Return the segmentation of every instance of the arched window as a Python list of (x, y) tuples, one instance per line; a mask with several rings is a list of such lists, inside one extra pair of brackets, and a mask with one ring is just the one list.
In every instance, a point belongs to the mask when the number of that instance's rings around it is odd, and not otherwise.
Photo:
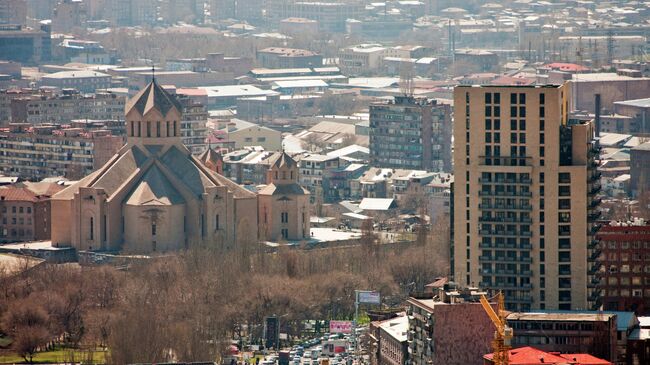
[(135, 123), (136, 122), (132, 121), (130, 123), (130, 135), (132, 138), (135, 134), (134, 132), (135, 127)]
[(148, 121), (146, 123), (146, 134), (148, 138), (151, 137), (151, 123), (152, 122)]
[(278, 171), (275, 171), (275, 178), (277, 181), (279, 174), (278, 176)]
[(290, 173), (290, 177), (293, 181), (294, 177), (294, 173), (292, 170)]
[(162, 122), (158, 121), (156, 123), (156, 137), (161, 137), (161, 123)]
[(168, 121), (166, 121), (166, 136), (169, 137), (170, 135), (170, 122)]
[(137, 136), (140, 137), (141, 137), (141, 121), (138, 121), (137, 132)]
[(175, 121), (173, 121), (173, 136), (176, 137), (177, 135), (177, 122)]

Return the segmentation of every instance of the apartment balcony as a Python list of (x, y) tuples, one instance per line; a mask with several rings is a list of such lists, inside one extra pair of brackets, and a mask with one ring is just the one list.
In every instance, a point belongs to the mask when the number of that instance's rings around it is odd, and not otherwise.
[(530, 205), (506, 205), (498, 204), (500, 205), (492, 204), (479, 204), (479, 209), (484, 210), (517, 210), (532, 211), (532, 206)]
[(519, 261), (521, 262), (528, 263), (532, 263), (532, 258), (530, 257), (519, 257)]
[(479, 244), (479, 248), (492, 248), (493, 246), (493, 244), (491, 243), (484, 243), (482, 242)]
[(491, 269), (486, 269), (480, 268), (479, 271), (480, 274), (485, 275), (490, 275), (494, 273), (495, 272)]
[(530, 244), (520, 244), (519, 247), (521, 249), (530, 250), (532, 249), (532, 245)]
[(602, 250), (600, 249), (595, 249), (588, 258), (588, 262), (596, 262), (597, 259), (601, 256), (602, 252)]
[(595, 288), (599, 286), (601, 281), (600, 278), (596, 277), (592, 277), (592, 278), (593, 279), (589, 280), (587, 287), (590, 288)]
[(479, 222), (492, 222), (513, 223), (526, 223), (531, 224), (533, 219), (529, 218), (521, 218), (501, 217), (479, 217)]
[(479, 178), (479, 183), (486, 184), (523, 184), (528, 185), (532, 184), (532, 179), (528, 178), (529, 179), (507, 179), (509, 178), (501, 179), (487, 179)]
[(520, 192), (504, 191), (479, 191), (479, 196), (492, 197), (532, 197), (532, 192), (528, 191), (526, 192), (518, 191)]
[(526, 156), (519, 157), (499, 156), (479, 156), (479, 164), (483, 166), (505, 166), (510, 168), (521, 167), (528, 167), (532, 166), (532, 157)]
[(520, 295), (518, 296), (513, 296), (506, 298), (505, 302), (516, 303), (532, 303), (533, 301), (533, 297), (531, 296)]
[(514, 275), (514, 270), (500, 269), (496, 269), (498, 270), (495, 270), (496, 275)]
[(522, 271), (518, 272), (519, 277), (520, 276), (524, 276), (529, 277), (533, 275), (533, 272), (530, 270), (524, 270), (526, 271)]
[(494, 246), (495, 248), (506, 249), (511, 249), (516, 248), (516, 244), (512, 243), (495, 243)]
[(517, 237), (521, 236), (530, 237), (532, 236), (532, 231), (515, 231), (495, 230), (480, 230), (479, 233), (483, 236), (502, 236)]

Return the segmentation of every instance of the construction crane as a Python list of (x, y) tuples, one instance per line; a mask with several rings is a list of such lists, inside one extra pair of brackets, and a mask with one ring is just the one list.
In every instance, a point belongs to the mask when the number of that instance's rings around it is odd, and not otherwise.
[(509, 351), (511, 348), (511, 339), (513, 335), (512, 328), (509, 327), (506, 322), (506, 315), (504, 305), (504, 299), (503, 295), (500, 291), (496, 296), (497, 304), (497, 311), (495, 312), (485, 295), (481, 295), (480, 302), (496, 328), (493, 341), (492, 340), (493, 352), (493, 365), (509, 365)]

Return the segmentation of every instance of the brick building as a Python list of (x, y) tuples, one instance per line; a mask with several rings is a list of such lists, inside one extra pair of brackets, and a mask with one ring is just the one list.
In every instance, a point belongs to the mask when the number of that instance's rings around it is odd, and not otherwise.
[(633, 311), (638, 315), (650, 315), (650, 225), (642, 219), (636, 219), (630, 222), (614, 222), (602, 226), (596, 236), (598, 248), (596, 252), (602, 265), (600, 280), (596, 280), (592, 283), (601, 288), (602, 303), (605, 310)]
[(0, 243), (41, 240), (49, 240), (51, 229), (50, 212), (50, 197), (63, 188), (63, 187), (54, 183), (40, 182), (42, 183), (32, 183), (26, 182), (0, 188)]

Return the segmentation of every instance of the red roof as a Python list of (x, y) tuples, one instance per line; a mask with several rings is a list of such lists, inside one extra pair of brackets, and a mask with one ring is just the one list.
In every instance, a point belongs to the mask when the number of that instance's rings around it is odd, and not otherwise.
[(493, 80), (492, 80), (491, 84), (494, 85), (531, 85), (535, 83), (534, 79), (519, 77), (504, 76), (500, 76)]
[[(531, 347), (524, 347), (510, 350), (509, 355), (509, 361), (510, 365), (612, 365), (609, 361), (603, 360), (587, 354), (562, 354), (550, 353)], [(484, 359), (491, 361), (493, 357), (493, 353), (484, 355)]]
[(588, 71), (590, 69), (587, 67), (576, 64), (568, 63), (561, 63), (557, 62), (559, 63), (551, 63), (546, 65), (545, 68), (546, 68), (563, 71), (576, 72)]
[(36, 196), (33, 192), (26, 188), (6, 187), (8, 188), (0, 188), (0, 200), (11, 201), (18, 201), (35, 202), (38, 200)]

